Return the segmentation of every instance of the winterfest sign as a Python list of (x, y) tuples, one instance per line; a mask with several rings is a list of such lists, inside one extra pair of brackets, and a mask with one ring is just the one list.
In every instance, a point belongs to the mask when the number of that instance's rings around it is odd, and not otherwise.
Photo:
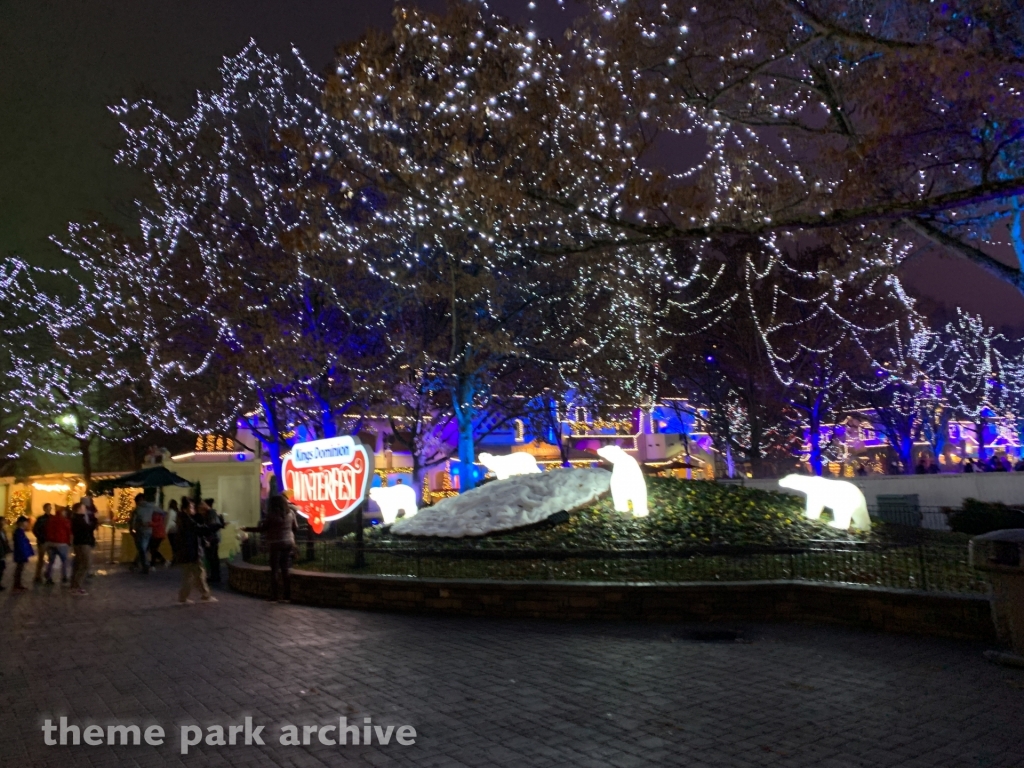
[(350, 435), (295, 444), (283, 463), (283, 485), (290, 493), (291, 501), (307, 519), (315, 532), (321, 533), (326, 523), (344, 517), (366, 499), (372, 474), (372, 457), (363, 445), (355, 442)]

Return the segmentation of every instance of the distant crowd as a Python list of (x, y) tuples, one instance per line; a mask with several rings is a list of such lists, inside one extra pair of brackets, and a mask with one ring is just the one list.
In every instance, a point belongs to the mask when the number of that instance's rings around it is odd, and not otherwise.
[[(137, 495), (129, 523), (129, 530), (136, 554), (130, 570), (145, 575), (155, 566), (179, 566), (182, 576), (178, 602), (188, 605), (193, 588), (199, 591), (202, 602), (217, 602), (208, 585), (221, 583), (220, 543), (226, 520), (215, 508), (213, 499), (196, 501), (184, 495), (179, 502), (172, 500), (165, 511), (155, 501), (155, 493), (148, 491)], [(35, 557), (34, 584), (55, 586), (54, 567), (60, 561), (60, 584), (69, 586), (73, 595), (86, 596), (85, 581), (91, 574), (92, 552), (96, 545), (96, 532), (99, 522), (93, 499), (87, 496), (71, 507), (43, 504), (43, 513), (33, 521), (25, 515), (18, 516), (10, 533), (5, 519), (0, 518), (0, 591), (7, 589), (3, 584), (8, 556), (13, 555), (14, 565), (13, 591), (19, 594), (28, 590), (24, 583), (26, 566)], [(278, 600), (278, 580), (282, 582), (284, 602), (290, 600), (290, 563), (294, 553), (297, 518), (289, 502), (281, 495), (268, 499), (266, 514), (257, 526), (241, 530), (262, 533), (269, 552), (272, 579), (271, 600)], [(165, 542), (169, 545), (170, 560), (161, 551)], [(35, 541), (35, 548), (29, 537), (30, 532)]]
[[(978, 459), (966, 458), (960, 466), (959, 471), (963, 473), (988, 472), (1024, 472), (1024, 457), (1018, 458), (1015, 463), (1006, 455), (994, 455), (986, 459)], [(955, 473), (956, 469), (947, 468), (944, 472), (937, 463), (930, 458), (922, 456), (914, 467), (914, 474), (920, 475), (949, 473), (951, 471)], [(896, 461), (892, 461), (888, 468), (888, 475), (904, 475), (902, 464)], [(862, 463), (857, 466), (855, 472), (857, 476), (866, 476), (870, 474), (866, 465)]]
[[(53, 585), (53, 567), (60, 560), (61, 583), (66, 584), (70, 578), (70, 585), (74, 594), (85, 596), (84, 581), (90, 570), (92, 549), (96, 546), (95, 531), (99, 524), (92, 498), (85, 497), (71, 509), (59, 507), (55, 515), (51, 504), (44, 505), (44, 513), (30, 526), (39, 551), (36, 560), (34, 582), (47, 584)], [(6, 520), (0, 519), (0, 590), (5, 589), (3, 582), (7, 556), (12, 553), (15, 565), (13, 592), (26, 592), (23, 581), (26, 565), (36, 553), (28, 538), (30, 519), (23, 515), (15, 520), (13, 538), (7, 531)], [(73, 567), (69, 560), (73, 550)]]
[[(176, 565), (181, 568), (182, 580), (178, 602), (187, 603), (193, 587), (198, 590), (203, 601), (208, 602), (215, 601), (208, 584), (221, 582), (220, 544), (222, 530), (226, 524), (225, 518), (215, 509), (213, 498), (196, 501), (184, 495), (179, 502), (171, 500), (166, 511), (157, 506), (152, 491), (136, 495), (135, 508), (129, 521), (129, 530), (135, 543), (136, 557), (131, 569), (147, 575), (153, 565)], [(160, 550), (166, 539), (169, 544), (172, 555), (170, 563)]]
[[(196, 502), (184, 496), (180, 503), (171, 501), (166, 512), (158, 506), (150, 492), (137, 494), (129, 526), (136, 553), (131, 569), (146, 575), (154, 564), (177, 565), (183, 570), (179, 601), (187, 604), (192, 589), (197, 588), (203, 601), (214, 601), (208, 582), (219, 583), (221, 579), (219, 547), (221, 530), (225, 527), (225, 520), (214, 507), (212, 498)], [(73, 595), (86, 596), (85, 581), (89, 575), (99, 521), (93, 498), (86, 496), (71, 508), (43, 504), (43, 513), (33, 522), (24, 514), (15, 520), (13, 536), (7, 531), (6, 521), (0, 520), (0, 590), (6, 589), (3, 582), (8, 555), (12, 554), (15, 566), (12, 590), (19, 593), (27, 591), (24, 571), (32, 557), (36, 556), (33, 583), (55, 586), (55, 565), (60, 562), (59, 578), (61, 585), (68, 585)], [(171, 546), (171, 562), (159, 550), (166, 539)], [(35, 540), (34, 548), (29, 538), (29, 531)]]

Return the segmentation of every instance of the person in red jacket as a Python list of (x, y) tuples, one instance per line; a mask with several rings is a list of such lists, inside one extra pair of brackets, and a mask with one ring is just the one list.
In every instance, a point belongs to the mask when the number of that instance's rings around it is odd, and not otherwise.
[(167, 514), (162, 510), (155, 510), (152, 515), (151, 524), (151, 536), (148, 548), (151, 563), (154, 567), (159, 564), (166, 564), (166, 560), (160, 552), (159, 549), (167, 534), (166, 530)]
[(50, 555), (46, 571), (46, 584), (50, 586), (54, 583), (52, 579), (52, 572), (54, 561), (58, 556), (61, 560), (62, 583), (68, 583), (69, 553), (72, 535), (70, 518), (66, 507), (58, 507), (56, 513), (48, 520), (46, 535), (46, 545)]

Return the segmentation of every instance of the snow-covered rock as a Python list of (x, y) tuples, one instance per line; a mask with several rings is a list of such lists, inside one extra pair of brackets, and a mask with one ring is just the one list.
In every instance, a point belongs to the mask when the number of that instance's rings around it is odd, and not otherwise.
[(609, 491), (611, 472), (596, 468), (558, 469), (536, 474), (519, 475), (485, 484), (458, 496), (444, 499), (433, 506), (421, 509), (414, 518), (397, 520), (391, 527), (391, 532), (399, 535), (462, 538), (509, 530), (538, 523), (560, 511), (570, 511), (593, 502)]

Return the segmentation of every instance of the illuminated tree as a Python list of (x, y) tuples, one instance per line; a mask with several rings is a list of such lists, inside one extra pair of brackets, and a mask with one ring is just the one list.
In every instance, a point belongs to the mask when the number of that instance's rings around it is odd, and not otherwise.
[(893, 269), (902, 256), (887, 242), (873, 243), (861, 238), (853, 244), (823, 244), (816, 247), (792, 247), (786, 255), (776, 252), (763, 264), (755, 264), (748, 256), (746, 293), (773, 370), (786, 391), (786, 401), (799, 415), (808, 432), (809, 462), (813, 474), (822, 475), (823, 466), (822, 426), (836, 422), (854, 393), (854, 381), (874, 372), (879, 365), (876, 355), (905, 347), (912, 332), (909, 320), (915, 310)]
[[(269, 57), (250, 44), (239, 55), (224, 60), (220, 89), (199, 95), (188, 118), (176, 121), (148, 101), (115, 107), (127, 141), (117, 160), (146, 174), (151, 192), (139, 205), (137, 240), (102, 224), (72, 226), (60, 245), (96, 280), (104, 316), (145, 352), (149, 379), (161, 402), (160, 427), (201, 431), (229, 426), (238, 417), (260, 438), (277, 472), (299, 425), (323, 437), (335, 434), (339, 420), (361, 402), (362, 377), (386, 358), (374, 285), (380, 282), (353, 253), (328, 240), (325, 207), (352, 198), (327, 169), (338, 127), (319, 107), (322, 83), (298, 57)], [(359, 215), (350, 205), (346, 215)]]
[(1001, 415), (1016, 406), (1020, 380), (1009, 352), (1010, 342), (1006, 337), (985, 324), (982, 318), (958, 308), (956, 318), (948, 323), (938, 332), (931, 334), (919, 353), (924, 367), (930, 377), (938, 383), (944, 399), (956, 414), (973, 422), (978, 446), (979, 458), (984, 459), (985, 425), (992, 417)]
[(943, 453), (948, 442), (949, 434), (949, 424), (954, 414), (953, 410), (943, 396), (942, 385), (936, 382), (925, 381), (922, 385), (922, 389), (918, 399), (918, 404), (922, 426), (922, 436), (928, 443), (936, 463)]
[(9, 332), (5, 363), (8, 368), (7, 408), (16, 412), (21, 422), (21, 448), (61, 454), (77, 452), (81, 456), (84, 482), (91, 483), (94, 450), (99, 440), (130, 440), (141, 432), (150, 400), (142, 369), (143, 357), (130, 338), (105, 322), (103, 314), (95, 311), (88, 290), (68, 273), (38, 270), (13, 261), (5, 265), (4, 278), (7, 285), (5, 313), (22, 321)]
[[(1022, 271), (1006, 265), (979, 246), (998, 223), (1018, 219), (1014, 200), (1024, 193), (1024, 119), (1019, 111), (1019, 71), (1024, 34), (1019, 15), (1007, 5), (980, 0), (925, 4), (869, 0), (859, 3), (795, 0), (728, 0), (697, 6), (690, 2), (651, 0), (614, 4), (594, 0), (593, 13), (572, 32), (575, 55), (599, 62), (623, 94), (601, 116), (622, 126), (637, 118), (646, 121), (649, 136), (660, 132), (694, 161), (678, 175), (646, 173), (646, 183), (633, 185), (632, 205), (617, 210), (612, 220), (597, 210), (593, 214), (634, 241), (690, 241), (726, 235), (841, 229), (852, 236), (870, 232), (935, 243), (1024, 291)], [(650, 214), (637, 221), (638, 209)]]
[(787, 455), (790, 447), (785, 437), (787, 424), (783, 389), (773, 376), (767, 358), (767, 351), (757, 334), (751, 317), (737, 296), (737, 301), (726, 303), (727, 313), (719, 322), (695, 335), (682, 337), (661, 365), (673, 394), (688, 396), (695, 405), (694, 413), (726, 464), (728, 475), (733, 476), (736, 463), (748, 463), (754, 477), (769, 476), (773, 473), (772, 464)]
[[(20, 400), (16, 378), (23, 359), (47, 334), (44, 320), (40, 313), (28, 311), (36, 290), (31, 269), (21, 260), (8, 256), (0, 262), (0, 363), (0, 448), (0, 474), (12, 474), (24, 447), (31, 442), (30, 426)], [(26, 289), (31, 293), (27, 298), (21, 295)]]
[[(597, 65), (577, 62), (580, 72), (568, 72), (569, 62), (553, 43), (485, 16), (476, 6), (457, 3), (443, 19), (399, 8), (391, 36), (373, 33), (342, 49), (326, 86), (326, 103), (335, 119), (346, 124), (346, 146), (335, 153), (334, 175), (352, 188), (354, 201), (365, 201), (368, 214), (355, 225), (348, 219), (338, 221), (330, 237), (365, 255), (374, 273), (390, 281), (395, 292), (415, 297), (412, 309), (448, 331), (430, 336), (428, 345), (403, 348), (408, 365), (443, 383), (458, 430), (459, 458), (464, 466), (474, 463), (474, 432), (482, 411), (498, 396), (505, 380), (528, 381), (517, 373), (529, 366), (583, 368), (615, 340), (632, 330), (636, 358), (646, 354), (646, 339), (635, 345), (637, 330), (647, 322), (633, 286), (665, 280), (664, 270), (652, 270), (660, 252), (654, 246), (643, 252), (618, 247), (616, 233), (591, 216), (592, 210), (613, 210), (621, 193), (608, 187), (608, 157), (627, 148), (635, 129), (623, 134), (616, 125), (579, 118), (611, 95), (615, 85), (597, 76), (588, 85), (583, 75)], [(605, 243), (594, 254), (572, 255), (580, 240)], [(566, 201), (575, 194), (596, 197), (582, 214)], [(472, 488), (473, 479), (466, 476), (462, 488)]]

